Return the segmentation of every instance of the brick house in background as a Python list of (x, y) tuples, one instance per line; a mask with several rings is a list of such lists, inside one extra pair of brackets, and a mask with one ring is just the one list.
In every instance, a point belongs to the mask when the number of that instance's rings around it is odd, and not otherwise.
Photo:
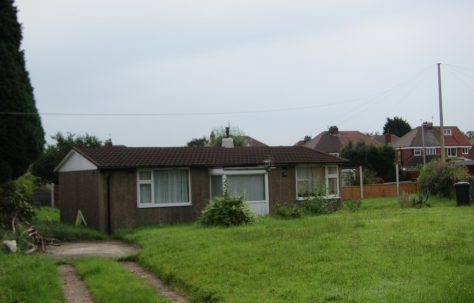
[[(432, 159), (441, 157), (440, 131), (440, 127), (435, 126), (431, 123), (425, 122), (423, 125), (415, 128), (395, 142), (393, 145), (397, 153), (397, 159), (402, 168), (406, 171), (408, 178), (417, 178), (419, 174), (419, 168), (424, 162), (429, 163)], [(460, 131), (458, 127), (454, 126), (445, 126), (444, 131), (445, 151), (446, 159), (453, 161), (468, 161), (474, 159), (474, 155), (472, 151), (472, 145), (464, 133)]]
[(343, 147), (351, 142), (356, 145), (359, 142), (363, 142), (369, 145), (380, 145), (380, 143), (372, 137), (364, 134), (358, 131), (339, 131), (337, 126), (331, 126), (328, 131), (323, 131), (313, 138), (307, 136), (302, 140), (297, 142), (294, 146), (303, 146), (312, 149), (320, 151), (326, 153), (339, 157)]

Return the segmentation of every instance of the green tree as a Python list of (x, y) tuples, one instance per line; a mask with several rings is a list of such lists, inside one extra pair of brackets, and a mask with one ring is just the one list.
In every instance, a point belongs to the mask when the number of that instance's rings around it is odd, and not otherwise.
[(205, 136), (201, 138), (194, 138), (188, 142), (187, 143), (187, 147), (202, 147), (207, 146), (209, 142), (207, 138)]
[(25, 67), (24, 53), (21, 49), (22, 34), (20, 25), (17, 19), (17, 10), (12, 0), (0, 0), (0, 148), (0, 184), (23, 175), (27, 170), (30, 164), (40, 156), (44, 146), (44, 133), (35, 103), (33, 92), (28, 73)]
[(76, 136), (75, 134), (69, 133), (65, 135), (59, 132), (50, 138), (56, 141), (53, 145), (48, 145), (42, 156), (32, 165), (32, 174), (41, 178), (41, 182), (45, 183), (51, 182), (58, 183), (58, 175), (54, 172), (54, 168), (59, 164), (73, 147), (98, 147), (103, 145), (103, 142), (96, 137), (88, 134)]
[(474, 131), (470, 130), (471, 131), (466, 131), (465, 134), (468, 138), (474, 138)]
[(402, 118), (400, 117), (395, 117), (392, 119), (387, 117), (387, 120), (383, 128), (383, 134), (390, 133), (388, 134), (393, 134), (399, 137), (402, 137), (412, 129), (408, 122)]
[(350, 143), (344, 146), (341, 152), (341, 157), (350, 160), (351, 165), (358, 166), (362, 166), (370, 172), (367, 175), (371, 181), (369, 182), (374, 182), (377, 178), (387, 182), (388, 181), (394, 181), (395, 177), (395, 170), (394, 166), (395, 156), (395, 152), (392, 146), (386, 144), (381, 146), (368, 145), (364, 142), (358, 142), (354, 145), (351, 141)]

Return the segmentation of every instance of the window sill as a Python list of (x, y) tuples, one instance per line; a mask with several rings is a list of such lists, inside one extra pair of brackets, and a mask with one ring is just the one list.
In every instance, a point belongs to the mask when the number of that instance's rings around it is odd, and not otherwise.
[(138, 204), (138, 208), (156, 208), (173, 207), (192, 206), (192, 203), (188, 202), (184, 202), (186, 203), (169, 203), (155, 204), (149, 203), (151, 204)]
[[(320, 197), (323, 199), (338, 199), (342, 198), (338, 195), (329, 195), (331, 196), (326, 196)], [(312, 197), (306, 197), (308, 198), (298, 197), (295, 199), (298, 201), (303, 201), (313, 199), (317, 197), (314, 196)]]

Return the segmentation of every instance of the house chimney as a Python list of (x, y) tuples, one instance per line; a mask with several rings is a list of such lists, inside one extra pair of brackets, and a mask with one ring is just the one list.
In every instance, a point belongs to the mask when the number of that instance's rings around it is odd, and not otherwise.
[(308, 136), (305, 136), (303, 140), (304, 142), (305, 143), (311, 140), (311, 137), (307, 135)]
[(221, 146), (224, 148), (232, 148), (234, 147), (234, 143), (233, 138), (229, 137), (230, 138), (222, 138), (222, 142)]
[(384, 135), (384, 139), (385, 143), (391, 143), (391, 134), (389, 133), (385, 133)]
[(433, 127), (433, 123), (431, 122), (423, 122), (423, 128), (428, 129), (434, 128)]
[(214, 131), (211, 131), (211, 133), (209, 139), (209, 144), (210, 146), (214, 146), (215, 140), (216, 139)]
[(336, 126), (333, 126), (329, 127), (329, 134), (332, 135), (337, 136), (339, 134), (338, 127)]
[(104, 146), (107, 147), (111, 147), (113, 146), (112, 139), (108, 139), (104, 141)]

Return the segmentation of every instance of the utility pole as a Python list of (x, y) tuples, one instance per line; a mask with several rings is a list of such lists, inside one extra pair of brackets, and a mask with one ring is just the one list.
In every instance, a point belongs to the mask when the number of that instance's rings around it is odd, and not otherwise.
[(441, 155), (441, 161), (445, 163), (446, 156), (445, 152), (444, 131), (443, 113), (442, 98), (441, 77), (441, 63), (437, 63), (438, 69), (438, 87), (439, 99), (440, 129), (440, 135)]
[(425, 144), (424, 131), (424, 127), (425, 123), (423, 121), (421, 126), (422, 136), (422, 150), (423, 162), (423, 166), (427, 165), (426, 164), (426, 159), (425, 150), (426, 152)]

